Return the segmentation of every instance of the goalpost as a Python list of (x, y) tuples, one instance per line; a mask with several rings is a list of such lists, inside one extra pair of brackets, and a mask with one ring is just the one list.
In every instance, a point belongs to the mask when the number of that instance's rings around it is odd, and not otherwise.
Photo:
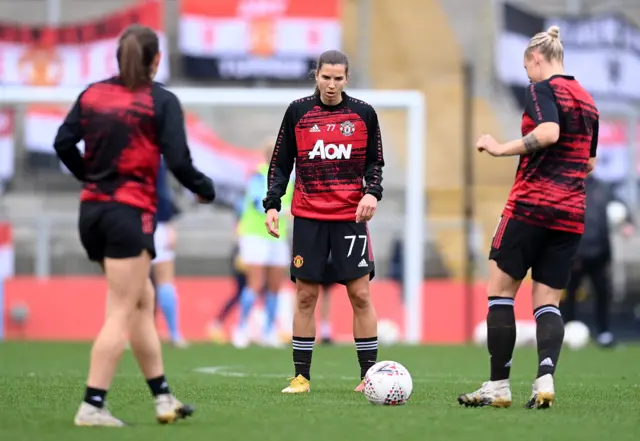
[[(404, 238), (404, 275), (405, 320), (404, 339), (406, 343), (419, 344), (422, 332), (422, 295), (425, 235), (424, 229), (425, 209), (424, 203), (426, 143), (426, 104), (424, 96), (421, 92), (410, 90), (389, 91), (383, 90), (366, 90), (350, 89), (354, 96), (367, 102), (379, 110), (388, 109), (406, 111), (407, 148), (405, 184), (406, 188), (405, 199), (406, 207), (403, 232)], [(254, 108), (263, 108), (275, 106), (286, 106), (291, 102), (309, 94), (309, 89), (230, 88), (178, 87), (169, 87), (185, 106), (194, 105), (213, 107), (220, 106), (230, 106)], [(0, 86), (0, 104), (56, 104), (73, 102), (83, 89), (79, 87), (54, 87)]]

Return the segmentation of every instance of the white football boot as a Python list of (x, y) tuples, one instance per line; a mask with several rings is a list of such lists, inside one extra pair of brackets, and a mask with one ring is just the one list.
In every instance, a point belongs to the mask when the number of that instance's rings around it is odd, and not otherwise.
[(160, 394), (155, 399), (156, 419), (161, 424), (171, 424), (176, 422), (177, 420), (186, 418), (193, 415), (195, 409), (190, 405), (186, 405), (182, 403), (170, 394)]
[(99, 408), (85, 402), (82, 402), (74, 418), (74, 423), (76, 426), (91, 427), (123, 427), (127, 425), (120, 420), (111, 415), (108, 409), (104, 408)]
[(498, 408), (507, 408), (511, 406), (512, 398), (510, 387), (510, 383), (508, 379), (504, 380), (485, 382), (479, 390), (466, 394), (462, 394), (458, 396), (458, 403), (467, 407), (477, 407), (490, 406)]
[(554, 380), (552, 374), (546, 374), (536, 379), (533, 384), (531, 397), (529, 401), (525, 406), (525, 408), (532, 409), (541, 409), (550, 408), (555, 402)]

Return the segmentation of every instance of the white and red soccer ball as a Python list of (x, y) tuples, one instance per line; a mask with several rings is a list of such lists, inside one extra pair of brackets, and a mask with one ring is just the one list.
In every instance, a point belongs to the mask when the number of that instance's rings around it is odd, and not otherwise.
[(411, 396), (413, 388), (412, 377), (406, 368), (401, 364), (394, 361), (382, 361), (377, 363), (368, 370), (365, 376), (365, 384), (363, 393), (369, 402), (376, 405), (388, 405), (392, 406), (405, 404)]

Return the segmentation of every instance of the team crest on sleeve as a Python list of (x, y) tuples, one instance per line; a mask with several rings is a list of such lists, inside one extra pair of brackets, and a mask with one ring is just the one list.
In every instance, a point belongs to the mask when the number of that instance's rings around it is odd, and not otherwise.
[(355, 131), (355, 126), (352, 122), (348, 121), (344, 121), (346, 122), (341, 123), (340, 128), (342, 135), (347, 136), (351, 136)]
[(294, 257), (293, 261), (293, 265), (297, 268), (299, 268), (303, 266), (303, 258), (299, 255), (298, 255)]

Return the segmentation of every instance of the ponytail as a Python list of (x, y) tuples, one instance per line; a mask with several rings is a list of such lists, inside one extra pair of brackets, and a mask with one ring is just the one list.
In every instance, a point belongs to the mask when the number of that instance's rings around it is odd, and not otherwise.
[(150, 73), (147, 65), (145, 66), (143, 58), (143, 49), (136, 35), (131, 34), (121, 40), (117, 56), (120, 74), (121, 79), (126, 87), (132, 90), (150, 82)]
[(318, 86), (316, 84), (313, 95), (320, 95), (320, 91)]

